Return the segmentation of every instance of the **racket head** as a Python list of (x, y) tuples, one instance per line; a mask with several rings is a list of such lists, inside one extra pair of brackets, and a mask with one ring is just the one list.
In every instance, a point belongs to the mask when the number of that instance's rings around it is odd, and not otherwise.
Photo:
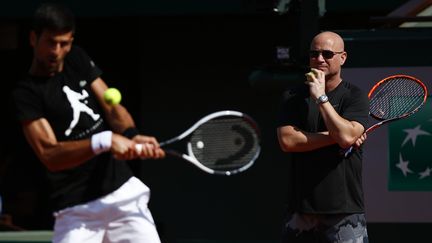
[(235, 111), (219, 111), (206, 116), (195, 124), (191, 133), (187, 137), (187, 154), (183, 154), (182, 157), (196, 165), (199, 168), (209, 173), (219, 175), (233, 175), (246, 170), (252, 166), (259, 155), (261, 150), (260, 145), (260, 132), (257, 123), (249, 116), (241, 112)]
[(380, 81), (373, 86), (368, 94), (370, 106), (370, 115), (376, 119), (383, 121), (399, 119), (413, 114), (419, 110), (425, 103), (428, 95), (427, 87), (417, 78), (407, 75), (398, 74), (390, 76)]

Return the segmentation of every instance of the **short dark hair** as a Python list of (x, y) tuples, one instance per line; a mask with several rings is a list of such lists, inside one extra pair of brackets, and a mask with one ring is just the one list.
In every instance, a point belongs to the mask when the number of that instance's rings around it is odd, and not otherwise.
[(59, 4), (49, 3), (45, 3), (40, 6), (35, 12), (33, 18), (33, 31), (39, 36), (44, 30), (57, 31), (63, 31), (68, 32), (70, 31), (75, 32), (75, 18), (71, 11), (64, 6)]

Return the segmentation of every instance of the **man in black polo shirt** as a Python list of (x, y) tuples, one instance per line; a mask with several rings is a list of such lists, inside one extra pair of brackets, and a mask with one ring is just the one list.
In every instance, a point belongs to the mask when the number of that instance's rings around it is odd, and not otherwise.
[[(343, 39), (336, 33), (326, 31), (315, 36), (310, 47), (310, 62), (311, 72), (306, 75), (306, 85), (302, 88), (294, 88), (285, 92), (280, 118), (278, 130), (279, 143), (283, 151), (288, 152), (292, 155), (292, 173), (290, 181), (293, 191), (289, 201), (289, 214), (285, 227), (284, 242), (368, 242), (365, 217), (362, 184), (362, 150), (361, 145), (366, 138), (364, 133), (368, 118), (369, 103), (366, 93), (354, 85), (341, 79), (341, 66), (346, 62), (347, 54), (344, 49)], [(354, 144), (357, 149), (347, 157), (341, 156), (341, 148), (347, 148)]]

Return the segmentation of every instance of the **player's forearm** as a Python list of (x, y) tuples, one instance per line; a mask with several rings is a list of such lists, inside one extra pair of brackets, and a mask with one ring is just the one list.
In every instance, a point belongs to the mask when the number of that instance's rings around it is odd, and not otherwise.
[(312, 133), (306, 132), (294, 127), (283, 127), (279, 128), (277, 132), (280, 146), (282, 151), (289, 152), (305, 152), (314, 150), (334, 144), (336, 142), (329, 136), (328, 132)]
[(106, 90), (107, 92), (108, 87), (105, 83), (101, 78), (97, 78), (91, 85), (92, 90), (104, 111), (106, 120), (110, 126), (112, 131), (116, 133), (123, 133), (126, 129), (131, 127), (135, 127), (135, 124), (130, 114), (122, 104), (109, 104), (105, 101), (104, 94)]
[(107, 112), (106, 119), (112, 130), (112, 131), (120, 134), (124, 132), (127, 128), (134, 127), (135, 127), (135, 123), (132, 117), (128, 111), (121, 105), (115, 105)]
[(28, 142), (33, 149), (38, 158), (42, 161), (49, 170), (56, 171), (71, 168), (79, 165), (94, 156), (91, 146), (90, 139), (73, 141), (61, 142), (58, 141), (48, 121), (44, 118), (30, 121), (26, 121), (22, 123), (23, 132)]
[(84, 163), (96, 155), (92, 151), (89, 138), (84, 140), (72, 141), (53, 143), (47, 143), (49, 142), (42, 143), (35, 147), (34, 148), (38, 157), (50, 171), (59, 171), (73, 168), (80, 165)]
[(322, 116), (330, 135), (339, 146), (343, 148), (347, 148), (351, 146), (358, 138), (362, 133), (361, 131), (359, 132), (352, 122), (347, 120), (342, 117), (335, 111), (330, 102), (325, 102), (327, 103), (320, 104), (319, 107)]

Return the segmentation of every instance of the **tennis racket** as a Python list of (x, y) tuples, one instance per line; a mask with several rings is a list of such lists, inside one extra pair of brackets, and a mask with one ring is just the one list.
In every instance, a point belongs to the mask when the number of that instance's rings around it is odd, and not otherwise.
[[(161, 149), (162, 147), (167, 154), (181, 158), (193, 164), (202, 170), (208, 173), (218, 175), (233, 175), (244, 171), (251, 167), (260, 154), (260, 134), (259, 129), (255, 121), (247, 115), (241, 112), (235, 111), (225, 110), (212, 113), (202, 118), (187, 130), (176, 137), (160, 143)], [(176, 143), (182, 146), (183, 153), (170, 147)]]
[[(414, 77), (406, 75), (392, 75), (380, 81), (373, 86), (368, 94), (370, 107), (369, 115), (379, 121), (373, 125), (366, 129), (365, 133), (368, 133), (376, 129), (386, 123), (408, 117), (417, 112), (425, 103), (428, 95), (427, 88), (420, 80)], [(346, 157), (353, 151), (353, 145), (350, 148), (344, 151), (344, 156)]]

